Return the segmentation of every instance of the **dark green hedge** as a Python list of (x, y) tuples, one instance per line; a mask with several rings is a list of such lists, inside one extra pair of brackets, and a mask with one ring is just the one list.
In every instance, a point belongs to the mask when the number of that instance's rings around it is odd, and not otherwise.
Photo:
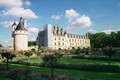
[[(76, 64), (63, 64), (59, 63), (61, 64), (54, 64), (54, 68), (64, 69), (75, 70), (89, 71), (102, 72), (110, 72), (119, 73), (120, 71), (120, 67), (117, 65), (90, 65)], [(46, 66), (44, 62), (40, 63), (32, 63), (20, 61), (15, 61), (17, 62), (13, 61), (15, 62), (10, 62), (14, 64), (19, 64), (29, 66), (34, 66), (45, 67), (49, 67), (49, 65)]]

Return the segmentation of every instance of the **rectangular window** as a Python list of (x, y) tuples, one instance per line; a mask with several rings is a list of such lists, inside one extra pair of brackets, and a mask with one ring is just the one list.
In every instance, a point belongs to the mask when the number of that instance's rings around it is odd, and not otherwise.
[(60, 36), (59, 39), (60, 41)]
[(56, 46), (56, 41), (55, 44)]
[(58, 45), (60, 45), (60, 42), (58, 42)]

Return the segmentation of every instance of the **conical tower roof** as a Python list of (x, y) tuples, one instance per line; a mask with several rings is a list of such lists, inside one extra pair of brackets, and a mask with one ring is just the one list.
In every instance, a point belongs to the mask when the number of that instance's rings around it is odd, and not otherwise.
[(20, 17), (20, 21), (17, 26), (15, 30), (26, 30), (24, 27), (24, 23), (22, 17)]
[(15, 21), (12, 25), (12, 26), (17, 25)]

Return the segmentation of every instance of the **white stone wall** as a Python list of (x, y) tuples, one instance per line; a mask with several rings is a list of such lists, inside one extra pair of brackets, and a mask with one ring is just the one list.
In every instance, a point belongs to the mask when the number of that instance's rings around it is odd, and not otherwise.
[(14, 34), (14, 50), (18, 51), (23, 50), (28, 50), (28, 32), (27, 31), (23, 31), (17, 30), (19, 31), (15, 31)]
[[(54, 34), (53, 35), (53, 30), (55, 29), (56, 31), (56, 28), (53, 29), (52, 26), (53, 25), (46, 25), (44, 31), (45, 31), (44, 35), (45, 33), (44, 37), (37, 36), (42, 39), (43, 37), (44, 39), (45, 44), (49, 44), (44, 46), (47, 47), (54, 49), (60, 49), (58, 48), (65, 49), (71, 49), (72, 47), (79, 48), (77, 47), (83, 48), (83, 47), (87, 48), (90, 47), (90, 38), (89, 40), (88, 36), (84, 35), (80, 35), (70, 34), (68, 33), (64, 35), (60, 35), (59, 31), (58, 34), (58, 36), (54, 30)], [(40, 43), (39, 41), (38, 43)]]
[(45, 24), (45, 28), (46, 34), (45, 32), (46, 36), (45, 34), (46, 38), (44, 40), (46, 43), (47, 47), (52, 48), (52, 36), (53, 38), (52, 29), (52, 25), (51, 24), (47, 24), (46, 26)]

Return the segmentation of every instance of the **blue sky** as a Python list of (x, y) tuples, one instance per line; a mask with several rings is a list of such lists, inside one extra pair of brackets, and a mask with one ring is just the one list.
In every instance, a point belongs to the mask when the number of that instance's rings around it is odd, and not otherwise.
[(19, 17), (21, 16), (26, 19), (27, 19), (28, 24), (29, 36), (29, 40), (35, 40), (38, 31), (43, 29), (43, 26), (46, 24), (50, 24), (61, 27), (62, 28), (68, 32), (74, 33), (77, 34), (84, 34), (88, 32), (94, 33), (98, 32), (102, 32), (109, 33), (112, 31), (116, 31), (120, 30), (120, 0), (8, 0), (0, 0), (0, 44), (2, 44), (5, 46), (9, 46), (11, 42), (11, 28), (10, 26), (13, 22), (14, 21), (18, 22), (19, 21)]

